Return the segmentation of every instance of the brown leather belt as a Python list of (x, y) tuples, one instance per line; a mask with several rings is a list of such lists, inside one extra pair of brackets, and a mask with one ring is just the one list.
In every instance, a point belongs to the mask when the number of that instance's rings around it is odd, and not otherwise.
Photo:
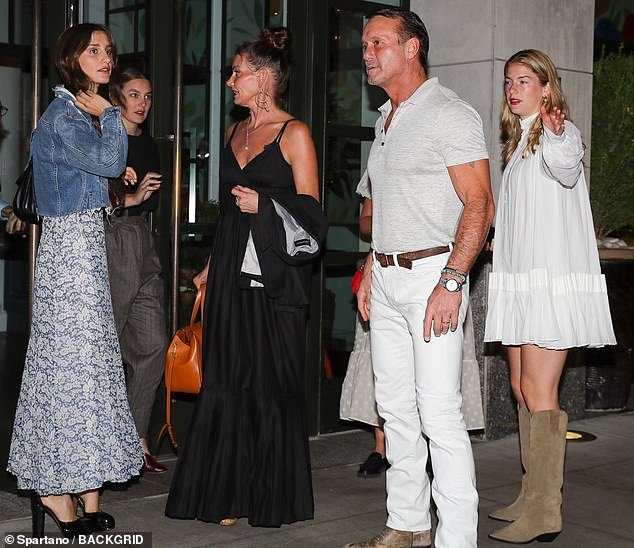
[[(411, 269), (414, 261), (420, 259), (429, 257), (448, 252), (450, 251), (449, 246), (440, 246), (432, 248), (416, 251), (397, 254), (396, 259), (398, 265), (404, 268)], [(386, 254), (374, 252), (374, 255), (382, 267), (395, 266), (394, 258), (394, 254)]]

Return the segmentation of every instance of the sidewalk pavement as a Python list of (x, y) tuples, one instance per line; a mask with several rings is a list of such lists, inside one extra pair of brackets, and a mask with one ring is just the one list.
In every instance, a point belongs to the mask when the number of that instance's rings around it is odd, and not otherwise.
[[(102, 506), (117, 518), (116, 532), (152, 532), (152, 547), (204, 547), (241, 548), (260, 547), (337, 548), (348, 542), (371, 538), (386, 523), (384, 477), (361, 479), (356, 476), (358, 463), (363, 461), (373, 447), (372, 434), (361, 430), (311, 439), (316, 519), (279, 528), (253, 528), (243, 518), (233, 528), (197, 521), (168, 519), (163, 515), (171, 474), (146, 475), (123, 490), (105, 489)], [(570, 423), (569, 430), (588, 432), (597, 436), (593, 441), (568, 443), (567, 450), (563, 504), (564, 529), (551, 546), (559, 548), (634, 548), (634, 411), (618, 414), (606, 414)], [(488, 512), (513, 500), (519, 490), (521, 479), (517, 435), (494, 441), (473, 441), (480, 505), (478, 547), (501, 547), (505, 545), (488, 539), (487, 535), (504, 524), (487, 518)], [(0, 534), (30, 531), (29, 500), (9, 493), (0, 493)], [(50, 519), (46, 519), (46, 531), (55, 531)], [(163, 461), (173, 470), (173, 462)]]

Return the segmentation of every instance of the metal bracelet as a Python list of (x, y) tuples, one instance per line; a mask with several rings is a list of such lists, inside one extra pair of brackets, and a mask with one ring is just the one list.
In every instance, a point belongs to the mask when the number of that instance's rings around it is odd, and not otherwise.
[(467, 277), (467, 275), (459, 272), (453, 269), (448, 267), (444, 267), (441, 271), (441, 275), (443, 273), (455, 276), (459, 278), (463, 284), (466, 283)]

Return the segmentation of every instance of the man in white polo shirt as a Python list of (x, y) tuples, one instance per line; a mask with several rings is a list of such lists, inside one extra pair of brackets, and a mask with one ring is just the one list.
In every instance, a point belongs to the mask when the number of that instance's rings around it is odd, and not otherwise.
[[(437, 548), (475, 547), (477, 543), (478, 504), (472, 450), (461, 412), (460, 380), (461, 376), (462, 327), (468, 302), (467, 276), (485, 240), (494, 212), (488, 161), (481, 121), (475, 110), (452, 91), (427, 76), (428, 33), (419, 17), (411, 11), (396, 8), (380, 10), (371, 15), (362, 35), (363, 56), (369, 84), (384, 88), (390, 99), (381, 107), (367, 169), (372, 185), (373, 252), (369, 254), (358, 295), (359, 310), (365, 319), (370, 319), (372, 359), (376, 381), (376, 399), (379, 412), (385, 422), (386, 456), (392, 467), (386, 472), (388, 520), (384, 529), (369, 541), (347, 545), (351, 547), (430, 547), (430, 497), (437, 503), (439, 522), (434, 542)], [(424, 436), (428, 438), (434, 475), (431, 485), (425, 470), (428, 452)]]

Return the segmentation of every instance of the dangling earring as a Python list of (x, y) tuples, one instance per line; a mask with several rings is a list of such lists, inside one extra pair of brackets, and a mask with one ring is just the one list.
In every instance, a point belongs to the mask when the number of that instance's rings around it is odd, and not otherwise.
[(263, 108), (266, 112), (270, 112), (271, 102), (272, 102), (271, 97), (261, 86), (255, 99), (256, 104), (259, 108)]

